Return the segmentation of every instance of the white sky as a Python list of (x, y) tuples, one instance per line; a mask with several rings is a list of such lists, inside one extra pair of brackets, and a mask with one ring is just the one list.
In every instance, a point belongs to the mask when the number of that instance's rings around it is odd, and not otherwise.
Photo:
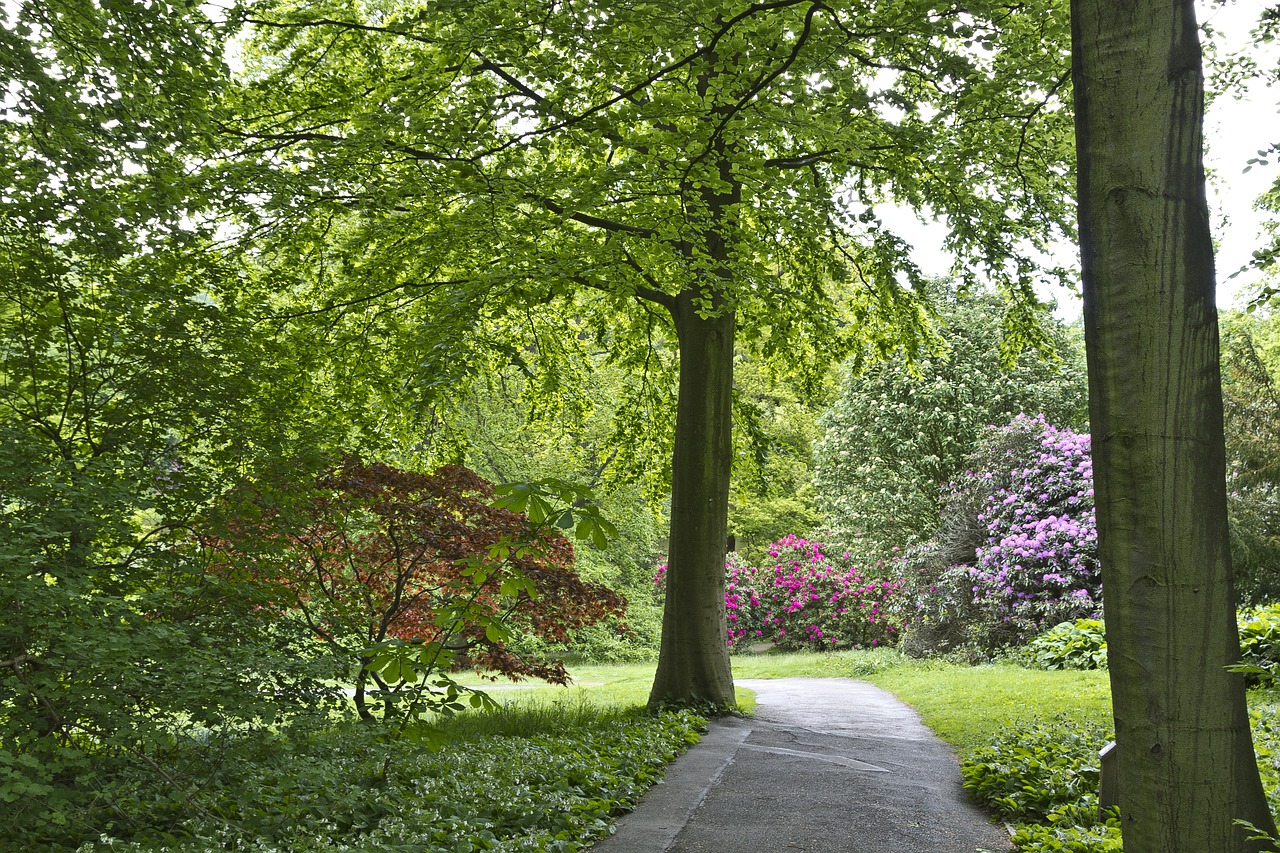
[[(1206, 167), (1211, 171), (1209, 194), (1214, 238), (1217, 243), (1218, 303), (1220, 307), (1244, 307), (1249, 289), (1260, 280), (1254, 271), (1230, 279), (1230, 275), (1249, 263), (1253, 251), (1264, 243), (1259, 229), (1264, 218), (1252, 208), (1257, 196), (1280, 176), (1280, 167), (1272, 156), (1268, 166), (1255, 166), (1245, 174), (1246, 162), (1273, 143), (1280, 142), (1280, 89), (1256, 84), (1247, 92), (1232, 93), (1243, 97), (1222, 96), (1210, 105), (1205, 119)], [(887, 224), (916, 247), (915, 260), (927, 275), (947, 276), (953, 259), (940, 248), (946, 231), (939, 225), (921, 225), (910, 211), (880, 211)], [(1215, 11), (1203, 0), (1197, 0), (1199, 21), (1211, 24), (1220, 34), (1215, 41), (1227, 49), (1244, 47), (1262, 5), (1261, 0), (1234, 0)], [(1060, 318), (1069, 319), (1080, 316), (1080, 297), (1059, 288), (1045, 295), (1058, 301)], [(1072, 267), (1079, 265), (1075, 246), (1063, 246), (1057, 260)], [(1272, 67), (1280, 63), (1280, 50), (1275, 50), (1259, 64)]]

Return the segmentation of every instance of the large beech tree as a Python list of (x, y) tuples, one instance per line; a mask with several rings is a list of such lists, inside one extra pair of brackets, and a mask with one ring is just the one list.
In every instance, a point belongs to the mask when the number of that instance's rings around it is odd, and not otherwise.
[(400, 363), (387, 374), (414, 377), (407, 386), (427, 396), (496, 363), (518, 364), (552, 395), (566, 386), (562, 356), (590, 348), (639, 373), (679, 357), (675, 425), (650, 386), (620, 409), (618, 436), (673, 435), (669, 584), (661, 656), (651, 700), (732, 702), (733, 690), (725, 638), (722, 565), (732, 458), (733, 358), (739, 348), (810, 377), (854, 343), (876, 340), (882, 352), (919, 348), (924, 286), (903, 242), (876, 214), (888, 200), (944, 215), (966, 276), (996, 278), (1015, 307), (1010, 327), (1028, 328), (1037, 245), (1069, 225), (1070, 134), (1060, 98), (1069, 77), (1065, 16), (1049, 4), (888, 0), (836, 6), (813, 0), (592, 3), (508, 0), (478, 3), (307, 2), (251, 5), (237, 118), (221, 128), (242, 149), (233, 166), (264, 267), (284, 309), (324, 315), (330, 332)]
[(1092, 440), (1112, 691), (1119, 755), (1119, 792), (1125, 850), (1129, 853), (1260, 850), (1233, 821), (1245, 820), (1267, 830), (1272, 826), (1253, 752), (1242, 677), (1227, 670), (1239, 654), (1226, 511), (1224, 446), (1214, 268), (1202, 163), (1202, 58), (1191, 0), (1116, 3), (1110, 0), (1072, 0), (1079, 176), (1079, 203)]

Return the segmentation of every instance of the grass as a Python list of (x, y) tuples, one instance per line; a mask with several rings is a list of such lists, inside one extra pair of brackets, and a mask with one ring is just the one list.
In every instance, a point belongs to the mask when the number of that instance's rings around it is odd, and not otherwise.
[[(818, 654), (769, 652), (735, 655), (732, 662), (735, 679), (766, 679), (792, 677), (840, 677), (864, 679), (891, 692), (913, 707), (939, 737), (955, 746), (962, 759), (986, 743), (1001, 728), (1025, 725), (1061, 714), (1106, 727), (1110, 726), (1110, 690), (1106, 671), (1040, 671), (1009, 665), (970, 666), (938, 661), (917, 661), (889, 649)], [(578, 665), (571, 668), (572, 686), (562, 687), (523, 685), (518, 689), (493, 684), (492, 696), (506, 706), (531, 708), (544, 707), (557, 714), (579, 702), (600, 706), (632, 707), (646, 704), (656, 663)], [(741, 711), (749, 713), (755, 708), (755, 695), (745, 687), (736, 688)], [(471, 674), (460, 681), (483, 688), (489, 683)]]
[[(493, 684), (468, 673), (460, 680), (490, 690), (502, 707), (490, 712), (466, 712), (441, 722), (444, 744), (381, 740), (376, 728), (352, 724), (266, 738), (259, 753), (227, 754), (215, 780), (193, 792), (190, 806), (174, 800), (129, 833), (137, 843), (101, 844), (84, 849), (150, 851), (157, 831), (189, 839), (168, 849), (192, 853), (226, 849), (248, 838), (317, 853), (336, 853), (356, 841), (366, 849), (458, 850), (464, 841), (481, 850), (499, 838), (508, 850), (578, 849), (609, 830), (611, 816), (629, 807), (662, 772), (664, 763), (696, 739), (701, 720), (690, 714), (643, 714), (656, 664), (573, 665), (571, 686)], [(890, 649), (822, 654), (757, 653), (733, 657), (736, 678), (846, 677), (870, 680), (913, 706), (938, 735), (955, 746), (962, 760), (970, 757), (1001, 730), (1063, 716), (1109, 728), (1109, 692), (1106, 672), (1040, 671), (1009, 665), (978, 666), (912, 660)], [(1274, 796), (1280, 781), (1280, 722), (1274, 706), (1260, 726), (1268, 793)], [(754, 693), (740, 686), (737, 693), (741, 710), (754, 709)], [(1277, 702), (1272, 694), (1250, 696), (1256, 712)], [(162, 791), (139, 791), (140, 801), (161, 798)]]
[(935, 663), (895, 668), (871, 675), (866, 679), (895, 694), (919, 713), (925, 723), (941, 738), (954, 746), (962, 759), (988, 743), (998, 730), (1042, 722), (1062, 713), (1081, 722), (1111, 728), (1110, 690), (1107, 671), (1050, 671), (1032, 670), (1010, 665), (968, 666)]

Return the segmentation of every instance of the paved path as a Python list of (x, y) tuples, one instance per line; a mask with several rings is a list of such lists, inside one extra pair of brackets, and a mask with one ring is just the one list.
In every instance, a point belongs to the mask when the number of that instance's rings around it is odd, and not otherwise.
[(704, 739), (668, 768), (666, 780), (648, 793), (633, 812), (619, 820), (617, 833), (593, 847), (593, 853), (977, 853), (1004, 853), (1011, 849), (1007, 833), (966, 800), (954, 753), (922, 724), (914, 711), (880, 688), (850, 679), (793, 679), (737, 681), (756, 692), (758, 705), (751, 719), (729, 718), (714, 723)]

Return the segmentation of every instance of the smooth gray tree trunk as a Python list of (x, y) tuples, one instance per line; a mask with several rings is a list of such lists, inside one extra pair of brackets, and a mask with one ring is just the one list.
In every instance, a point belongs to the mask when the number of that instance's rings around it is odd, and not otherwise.
[(1255, 849), (1236, 819), (1272, 829), (1253, 751), (1242, 677), (1225, 670), (1239, 655), (1229, 549), (1214, 269), (1202, 161), (1203, 71), (1192, 0), (1072, 0), (1073, 60), (1077, 117), (1078, 191), (1092, 442), (1110, 672), (1118, 749), (1119, 796), (1126, 853), (1225, 853)]

